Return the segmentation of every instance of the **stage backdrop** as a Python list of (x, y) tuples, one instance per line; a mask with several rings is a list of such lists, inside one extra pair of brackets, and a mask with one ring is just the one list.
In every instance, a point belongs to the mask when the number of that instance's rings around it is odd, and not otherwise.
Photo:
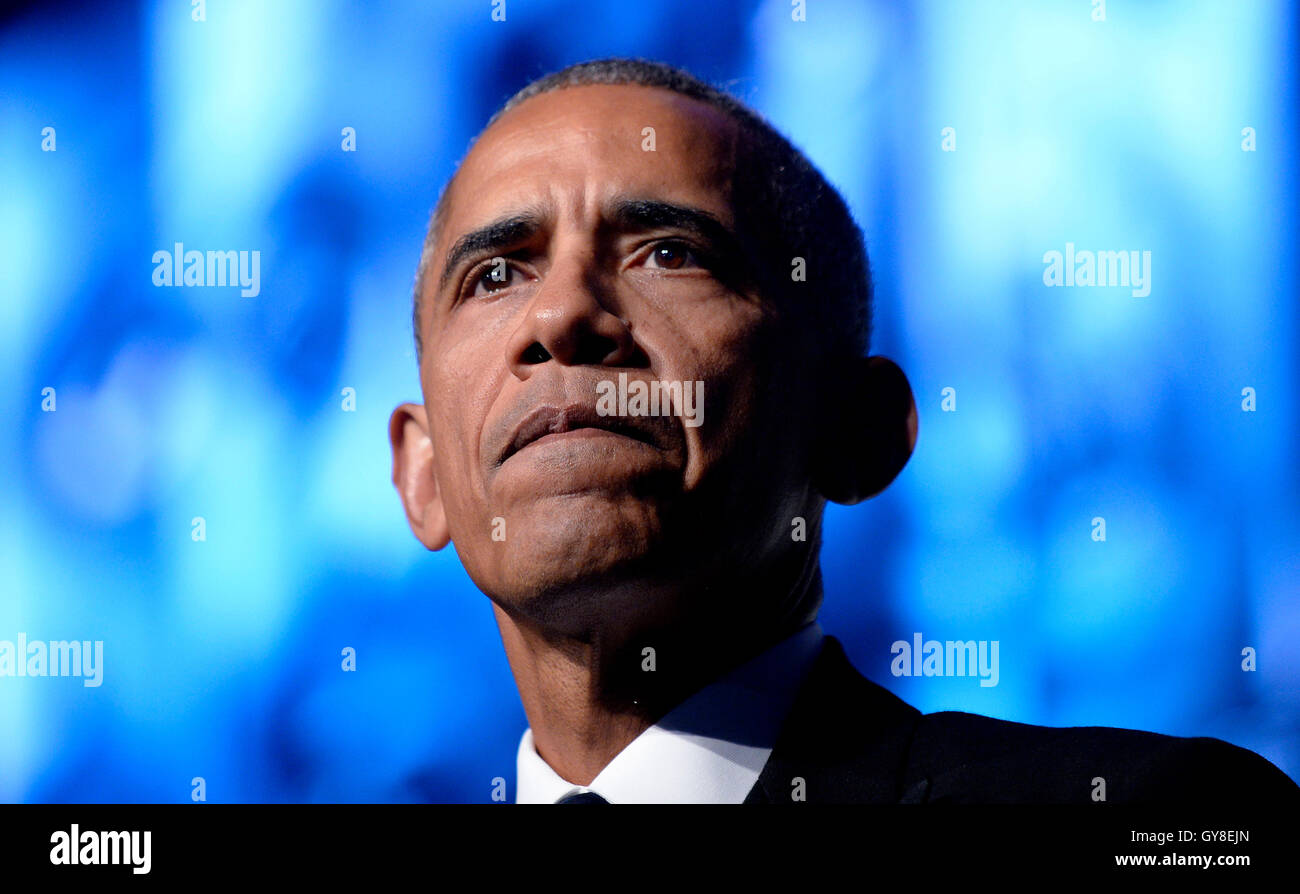
[[(493, 108), (532, 77), (582, 59), (627, 54), (680, 64), (751, 103), (793, 139), (844, 193), (867, 234), (877, 286), (873, 351), (894, 357), (912, 378), (920, 408), (920, 441), (911, 465), (880, 499), (828, 512), (824, 624), (868, 676), (925, 710), (958, 709), (1047, 725), (1114, 725), (1225, 738), (1300, 774), (1300, 483), (1297, 472), (1296, 13), (1279, 3), (897, 2), (387, 2), (21, 3), (0, 22), (0, 521), (0, 644), (88, 642), (82, 677), (0, 676), (0, 801), (256, 801), (490, 801), (497, 777), (513, 799), (515, 749), (526, 723), (489, 609), (450, 550), (431, 555), (412, 538), (390, 483), (385, 419), (398, 402), (419, 397), (410, 326), (410, 291), (425, 222), (439, 189)], [(997, 641), (998, 678), (895, 676), (894, 642)], [(168, 286), (159, 255), (192, 250), (243, 252), (245, 282), (221, 287)], [(1086, 285), (1092, 260), (1117, 273), (1115, 284)]]

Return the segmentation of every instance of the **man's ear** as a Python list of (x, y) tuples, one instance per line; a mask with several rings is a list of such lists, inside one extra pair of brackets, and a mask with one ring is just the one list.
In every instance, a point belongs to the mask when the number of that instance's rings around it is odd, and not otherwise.
[(390, 417), (389, 434), (393, 458), (392, 479), (400, 497), (410, 526), (417, 539), (431, 550), (441, 550), (451, 541), (444, 505), (433, 471), (433, 451), (425, 406), (406, 402), (394, 410)]
[(838, 384), (824, 391), (816, 450), (814, 454), (813, 483), (822, 496), (835, 503), (853, 504), (874, 496), (886, 488), (903, 469), (911, 455), (917, 439), (918, 421), (914, 398), (906, 376), (897, 365), (885, 357), (875, 356), (866, 358), (855, 358), (836, 369), (831, 379)]

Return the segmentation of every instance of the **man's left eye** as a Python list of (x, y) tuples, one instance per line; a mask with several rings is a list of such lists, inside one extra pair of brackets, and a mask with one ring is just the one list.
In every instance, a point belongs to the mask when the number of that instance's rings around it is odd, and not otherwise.
[(651, 252), (649, 260), (652, 262), (652, 266), (662, 269), (680, 269), (688, 265), (701, 266), (698, 257), (685, 243), (673, 241), (658, 243)]

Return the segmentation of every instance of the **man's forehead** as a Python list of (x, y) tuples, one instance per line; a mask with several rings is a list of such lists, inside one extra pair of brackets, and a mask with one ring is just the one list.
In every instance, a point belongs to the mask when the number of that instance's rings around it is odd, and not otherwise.
[(721, 219), (729, 220), (737, 125), (726, 114), (705, 103), (661, 88), (626, 85), (596, 85), (559, 89), (533, 97), (507, 112), (482, 134), (456, 174), (446, 198), (447, 208), (440, 243), (456, 238), (457, 233), (521, 207), (548, 207), (559, 201), (581, 197), (582, 202), (599, 208), (619, 193), (652, 196), (707, 208)]

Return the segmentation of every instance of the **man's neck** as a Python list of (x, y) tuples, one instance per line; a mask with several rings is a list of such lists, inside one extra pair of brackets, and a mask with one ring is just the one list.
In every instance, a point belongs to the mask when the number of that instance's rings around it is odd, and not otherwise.
[[(581, 639), (560, 636), (494, 604), (503, 642), (539, 755), (564, 779), (576, 785), (588, 785), (615, 756), (668, 711), (702, 687), (797, 631), (810, 619), (797, 611), (742, 626), (734, 612), (711, 619), (700, 619), (634, 635), (604, 636), (598, 631)], [(820, 604), (821, 577), (815, 562), (778, 603), (788, 607)], [(766, 603), (754, 592), (755, 600), (747, 606), (752, 610)]]

